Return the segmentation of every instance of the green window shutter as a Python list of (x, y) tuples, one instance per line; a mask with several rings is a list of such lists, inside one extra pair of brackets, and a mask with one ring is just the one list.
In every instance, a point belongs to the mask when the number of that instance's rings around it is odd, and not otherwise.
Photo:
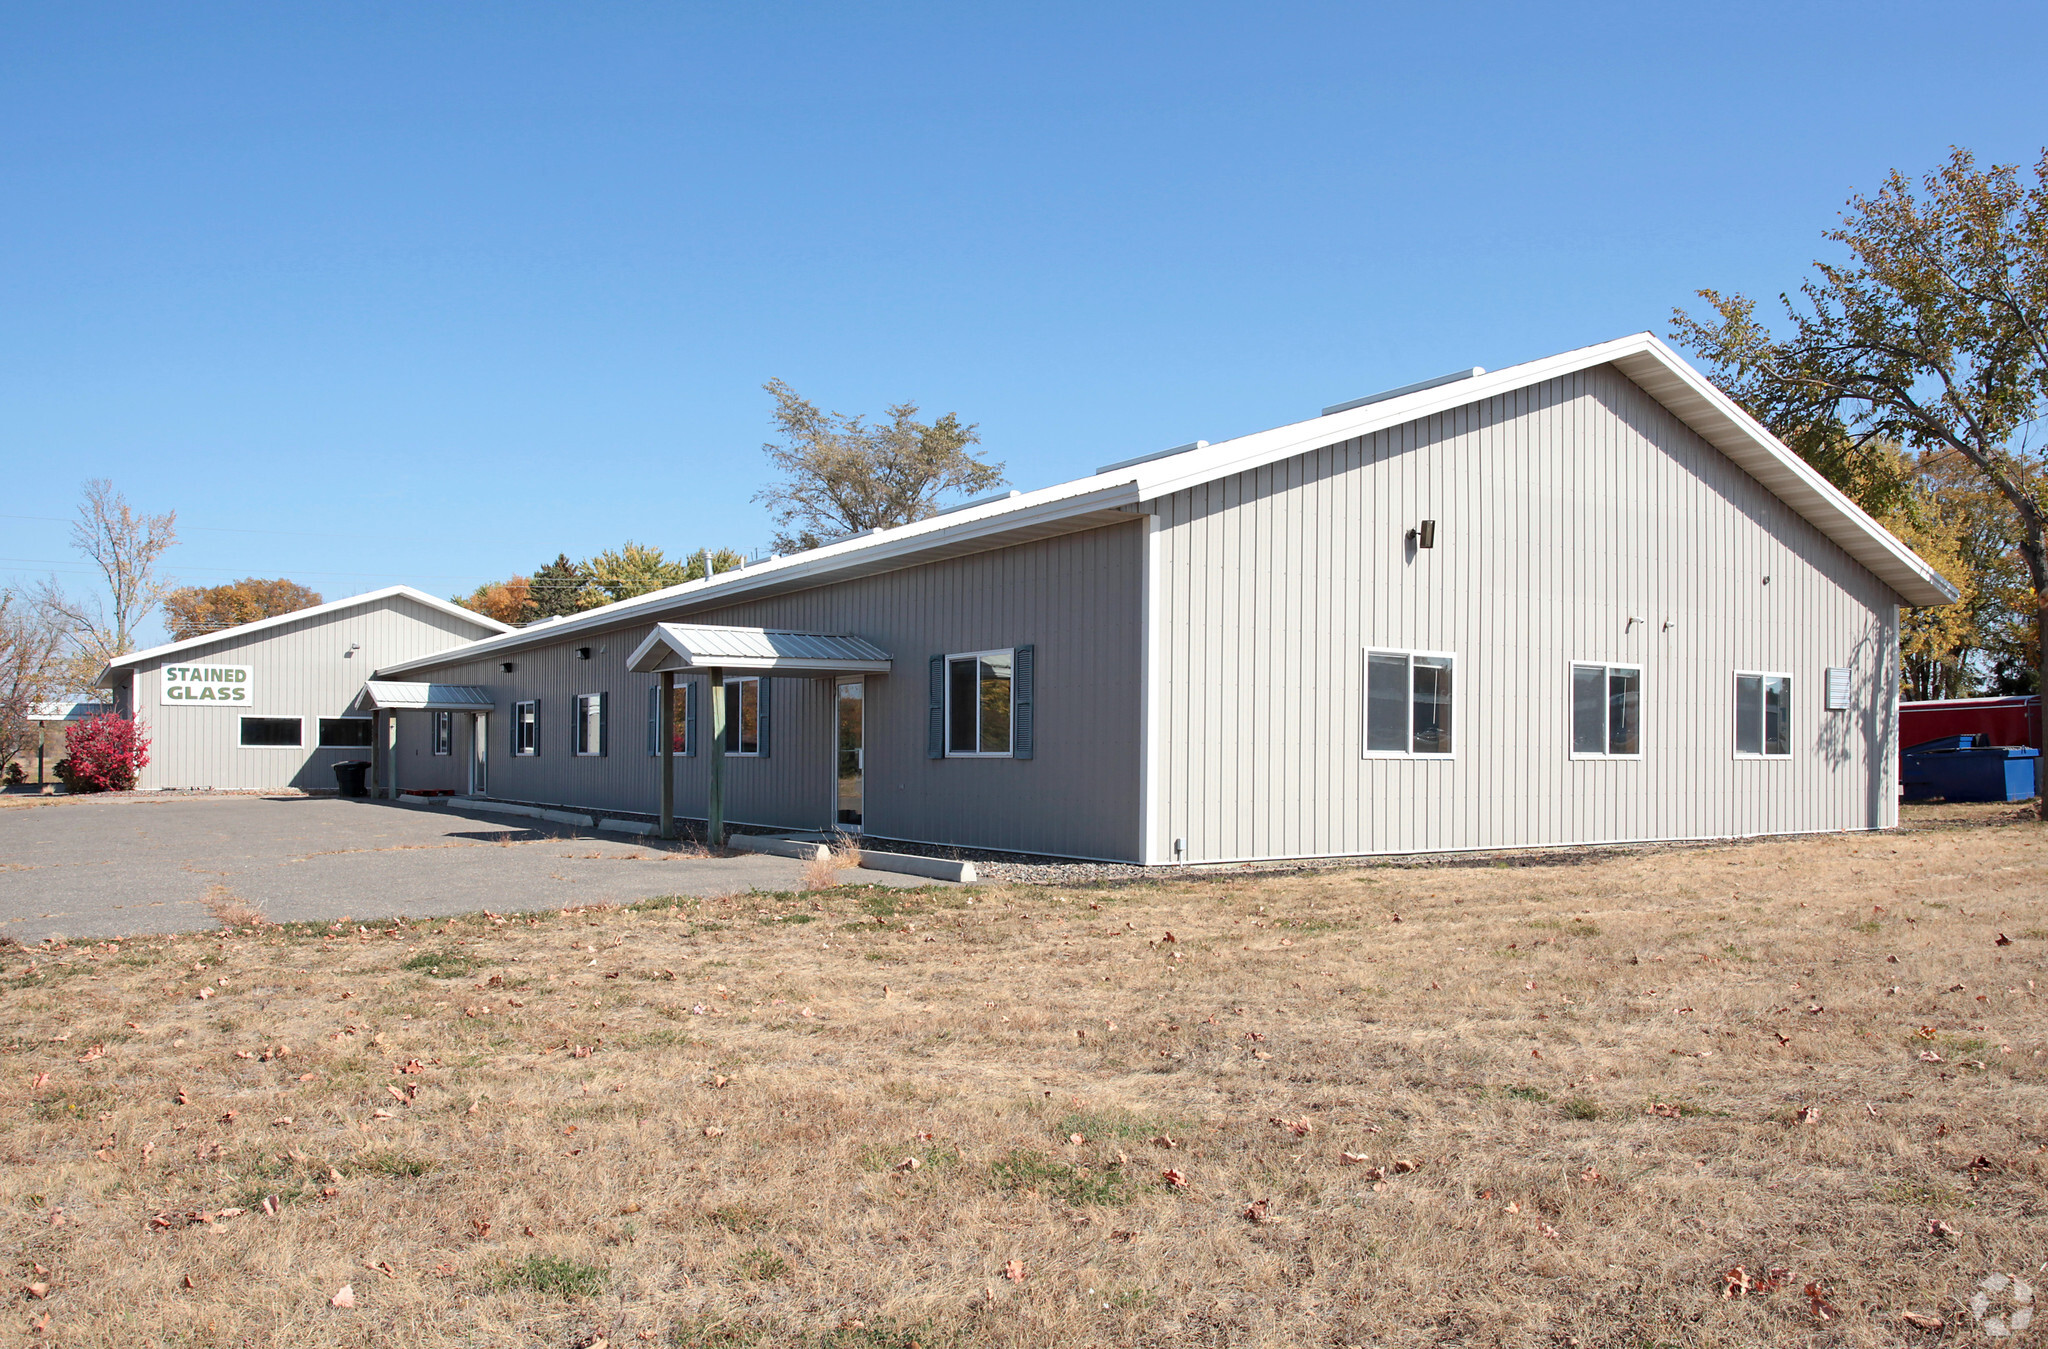
[(1015, 759), (1030, 759), (1034, 757), (1034, 702), (1035, 646), (1027, 645), (1015, 648), (1013, 660), (1013, 703), (1012, 754)]
[(934, 655), (930, 657), (929, 672), (928, 759), (945, 758), (945, 728), (944, 721), (946, 664), (944, 655)]
[(771, 693), (775, 680), (764, 672), (758, 683), (757, 737), (757, 753), (759, 758), (768, 758), (770, 753)]
[(684, 726), (685, 738), (684, 757), (696, 757), (698, 750), (698, 696), (699, 682), (693, 679), (685, 683), (685, 705)]

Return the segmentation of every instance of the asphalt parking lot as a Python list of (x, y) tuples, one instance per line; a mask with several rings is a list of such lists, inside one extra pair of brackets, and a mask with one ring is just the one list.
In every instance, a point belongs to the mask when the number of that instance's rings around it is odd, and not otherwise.
[[(279, 922), (426, 918), (485, 910), (507, 913), (674, 895), (711, 896), (802, 888), (803, 863), (762, 854), (704, 857), (537, 821), (324, 797), (220, 797), (0, 800), (0, 933), (26, 943), (50, 937), (95, 938), (196, 930), (218, 925), (208, 904), (225, 899), (252, 907)], [(850, 882), (907, 887), (936, 883), (876, 870), (841, 873)]]

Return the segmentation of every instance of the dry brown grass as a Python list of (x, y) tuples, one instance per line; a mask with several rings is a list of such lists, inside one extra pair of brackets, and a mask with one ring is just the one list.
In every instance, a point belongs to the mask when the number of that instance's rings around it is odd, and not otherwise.
[[(1465, 865), (1201, 879), (1105, 891), (851, 889), (375, 929), (285, 929), (0, 952), (12, 1061), (1, 1106), (0, 1221), (19, 1265), (5, 1330), (81, 1345), (813, 1345), (823, 1349), (1075, 1345), (1897, 1345), (1935, 1342), (1900, 1316), (1940, 1317), (1950, 1340), (1976, 1334), (1963, 1302), (1988, 1272), (2030, 1273), (2043, 1259), (2048, 856), (2044, 827), (1982, 810), (1946, 812), (1953, 827), (1511, 866)], [(1735, 1266), (1783, 1286), (1725, 1298), (1723, 1273)]]
[(806, 862), (802, 874), (802, 887), (807, 890), (828, 889), (840, 884), (843, 874), (857, 870), (861, 864), (861, 851), (859, 841), (856, 837), (842, 833), (836, 836), (823, 855)]
[(225, 929), (260, 928), (270, 921), (263, 911), (249, 903), (225, 884), (214, 883), (200, 901), (212, 917)]

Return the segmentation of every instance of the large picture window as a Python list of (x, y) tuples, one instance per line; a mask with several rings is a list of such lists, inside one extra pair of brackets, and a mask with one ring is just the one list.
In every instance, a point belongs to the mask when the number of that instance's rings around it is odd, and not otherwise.
[(244, 716), (240, 719), (240, 746), (245, 747), (301, 747), (303, 743), (302, 719), (295, 717), (276, 717)]
[(997, 651), (951, 655), (946, 658), (946, 756), (1010, 757), (1013, 749), (1014, 673), (1014, 648)]
[(344, 718), (319, 718), (318, 723), (319, 748), (369, 748), (373, 746), (374, 730), (374, 719), (366, 717), (348, 717)]
[(761, 679), (757, 677), (727, 678), (724, 685), (725, 715), (724, 750), (727, 755), (753, 756), (760, 754), (760, 737)]
[(1571, 668), (1572, 757), (1637, 757), (1641, 756), (1641, 671), (1640, 667), (1574, 663)]
[(1791, 755), (1791, 677), (1787, 674), (1760, 672), (1737, 672), (1734, 677), (1735, 705), (1735, 754), (1740, 757), (1785, 757)]
[(1453, 700), (1455, 655), (1443, 653), (1369, 649), (1366, 654), (1366, 726), (1364, 752), (1367, 757), (1447, 757), (1453, 755)]
[(514, 702), (511, 723), (512, 753), (516, 756), (528, 757), (537, 755), (539, 742), (538, 727), (538, 700)]
[(576, 695), (572, 705), (574, 752), (579, 757), (602, 756), (606, 751), (604, 718), (606, 700), (603, 694)]

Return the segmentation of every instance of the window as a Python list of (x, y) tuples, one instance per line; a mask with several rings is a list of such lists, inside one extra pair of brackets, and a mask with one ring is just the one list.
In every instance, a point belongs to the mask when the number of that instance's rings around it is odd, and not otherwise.
[(573, 699), (572, 715), (573, 752), (580, 757), (600, 756), (606, 753), (605, 713), (606, 698), (604, 694), (578, 695)]
[(319, 748), (368, 748), (373, 746), (374, 722), (373, 718), (349, 717), (345, 718), (319, 718), (318, 723)]
[[(694, 682), (679, 682), (675, 687), (675, 706), (673, 726), (673, 753), (678, 756), (689, 756), (693, 752), (690, 747), (690, 733), (693, 727), (696, 699)], [(647, 752), (649, 756), (660, 756), (660, 688), (658, 684), (648, 690), (648, 716), (646, 732)]]
[(302, 719), (293, 717), (267, 717), (245, 716), (240, 718), (240, 744), (244, 747), (300, 747), (302, 743)]
[(452, 738), (453, 712), (445, 709), (432, 713), (432, 753), (436, 756), (449, 756), (452, 752)]
[(516, 756), (534, 756), (538, 754), (538, 701), (515, 702), (511, 722), (512, 753)]
[(725, 715), (724, 750), (727, 755), (758, 756), (761, 752), (761, 713), (762, 681), (759, 677), (727, 678), (724, 687)]
[(1738, 757), (1783, 757), (1791, 754), (1790, 695), (1791, 677), (1783, 674), (1737, 672), (1735, 676), (1735, 752)]
[(1453, 752), (1452, 713), (1454, 655), (1442, 653), (1370, 650), (1366, 654), (1366, 718), (1365, 753), (1368, 757), (1397, 756), (1449, 757)]
[(1012, 749), (1014, 648), (946, 657), (946, 756), (1010, 756)]
[(1634, 667), (1576, 663), (1571, 667), (1572, 757), (1638, 757), (1641, 753), (1640, 699), (1641, 669)]

